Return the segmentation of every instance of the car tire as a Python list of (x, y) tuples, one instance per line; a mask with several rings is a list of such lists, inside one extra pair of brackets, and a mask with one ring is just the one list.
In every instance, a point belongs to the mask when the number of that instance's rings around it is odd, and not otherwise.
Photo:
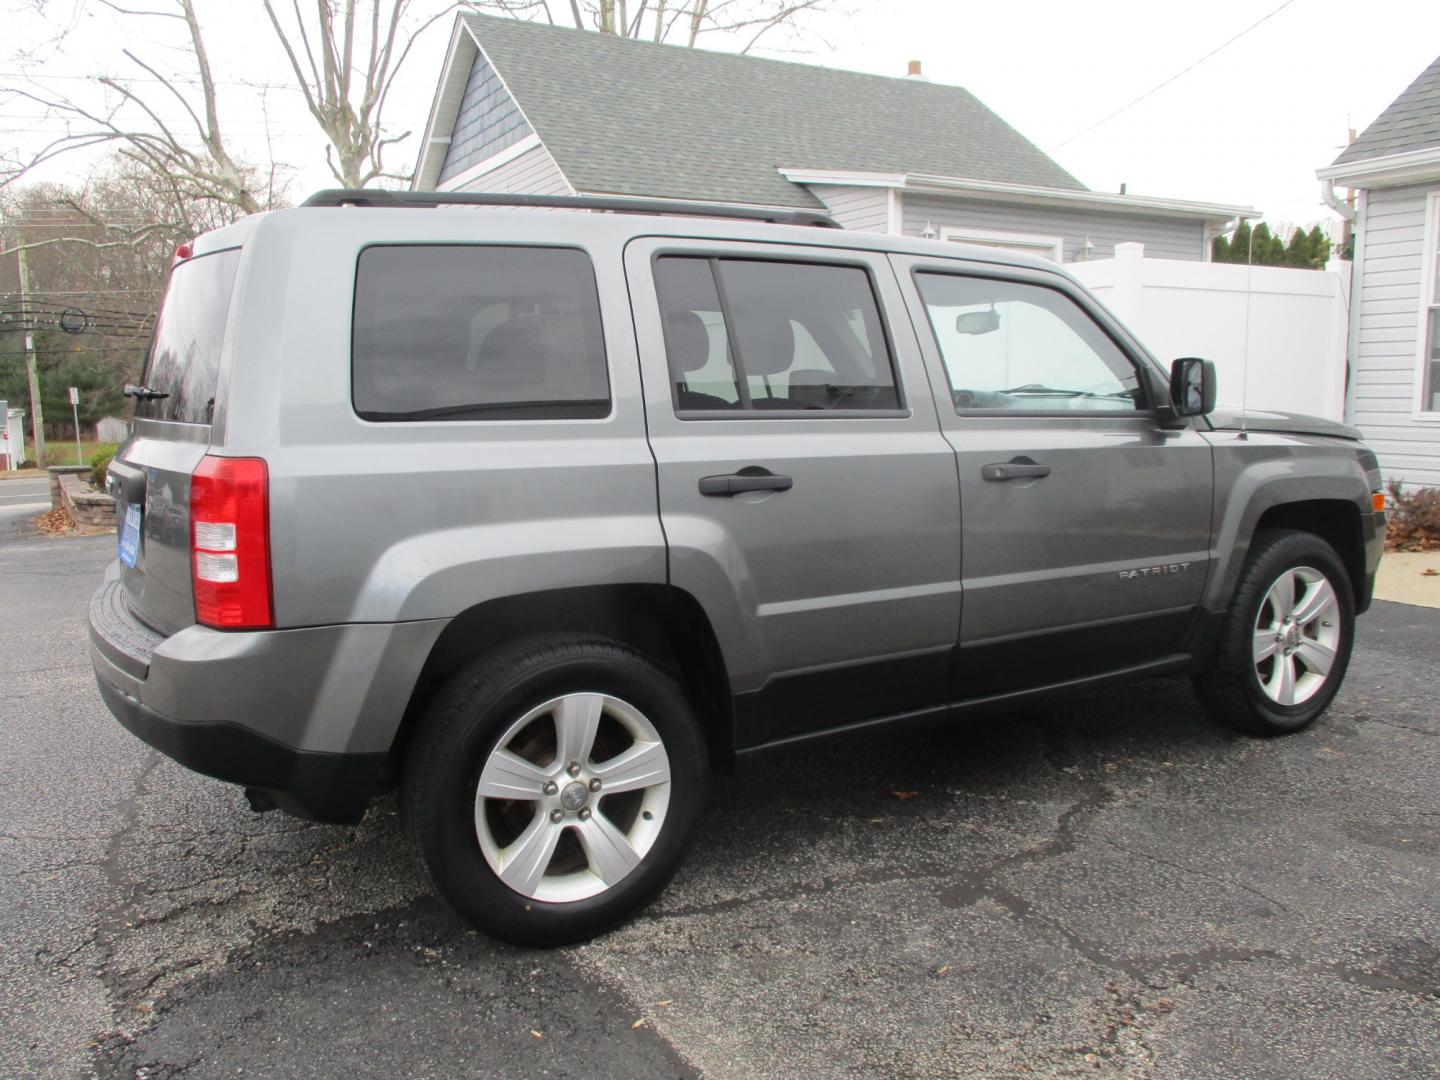
[(408, 751), (402, 787), (402, 811), (417, 856), (437, 892), (461, 917), (488, 934), (521, 945), (553, 945), (585, 940), (641, 910), (667, 884), (688, 851), (701, 814), (708, 775), (707, 751), (695, 714), (676, 682), (628, 646), (600, 638), (567, 636), (528, 639), (488, 655), (454, 676), (427, 709)]
[(1256, 535), (1230, 606), (1222, 621), (1214, 654), (1193, 680), (1202, 702), (1217, 720), (1244, 733), (1271, 737), (1298, 732), (1309, 726), (1324, 712), (1341, 685), (1353, 647), (1356, 605), (1350, 577), (1333, 547), (1314, 533), (1268, 530)]

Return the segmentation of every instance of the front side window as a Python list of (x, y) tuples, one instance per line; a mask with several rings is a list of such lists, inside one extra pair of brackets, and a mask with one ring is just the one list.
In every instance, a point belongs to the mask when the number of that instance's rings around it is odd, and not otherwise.
[(575, 249), (507, 246), (414, 245), (369, 247), (361, 253), (357, 269), (352, 354), (352, 393), (357, 415), (372, 421), (573, 418), (601, 418), (609, 413), (609, 387), (596, 283), (590, 257)]
[(868, 272), (858, 267), (758, 260), (668, 256), (655, 260), (655, 274), (677, 411), (731, 412), (751, 410), (868, 410), (901, 408), (889, 349)]
[(915, 276), (947, 374), (956, 410), (963, 412), (1131, 412), (1146, 406), (1137, 368), (1084, 310), (1061, 292), (1041, 286), (987, 278), (923, 272)]
[(1426, 265), (1429, 269), (1428, 279), (1422, 284), (1424, 322), (1422, 334), (1421, 412), (1440, 413), (1440, 192), (1430, 193), (1427, 218), (1428, 226)]

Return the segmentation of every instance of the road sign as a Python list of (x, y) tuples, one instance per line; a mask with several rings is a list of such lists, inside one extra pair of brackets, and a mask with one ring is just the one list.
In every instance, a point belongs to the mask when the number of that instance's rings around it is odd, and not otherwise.
[(83, 465), (81, 450), (80, 431), (78, 417), (79, 389), (72, 386), (69, 390), (69, 400), (72, 406), (72, 414), (74, 418), (76, 446), (76, 465)]

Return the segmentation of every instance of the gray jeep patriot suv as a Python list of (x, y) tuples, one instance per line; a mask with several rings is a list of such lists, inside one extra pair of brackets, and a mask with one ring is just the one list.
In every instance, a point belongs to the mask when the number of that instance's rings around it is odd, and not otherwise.
[(1217, 719), (1261, 736), (1304, 729), (1336, 695), (1370, 591), (1384, 533), (1376, 460), (1349, 427), (1296, 415), (1215, 411), (1213, 368), (1184, 358), (1166, 373), (1126, 329), (1056, 264), (1001, 251), (829, 229), (823, 217), (630, 200), (327, 192), (296, 209), (257, 215), (201, 237), (178, 254), (137, 398), (134, 433), (110, 467), (120, 525), (118, 556), (90, 607), (93, 664), (106, 705), (135, 735), (193, 769), (246, 787), (253, 807), (353, 822), (377, 793), (398, 785), (406, 826), (433, 885), (466, 920), (513, 942), (558, 942), (590, 936), (646, 904), (679, 866), (696, 828), (710, 767), (841, 733), (965, 717), (1125, 679), (1186, 672)]

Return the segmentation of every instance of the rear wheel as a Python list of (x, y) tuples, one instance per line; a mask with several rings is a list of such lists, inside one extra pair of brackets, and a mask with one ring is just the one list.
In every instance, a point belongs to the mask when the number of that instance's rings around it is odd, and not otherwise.
[(1313, 723), (1331, 702), (1343, 679), (1353, 643), (1355, 614), (1352, 586), (1342, 562), (1328, 543), (1311, 533), (1274, 531), (1258, 534), (1224, 621), (1214, 655), (1194, 681), (1204, 704), (1217, 719), (1247, 733), (1269, 736), (1296, 732)]
[(675, 683), (638, 653), (612, 642), (587, 637), (525, 642), (483, 660), (455, 677), (421, 723), (407, 763), (403, 805), (416, 851), (435, 888), (457, 912), (482, 930), (521, 944), (556, 944), (590, 937), (638, 910), (661, 889), (682, 861), (698, 821), (707, 776), (706, 751), (691, 709)]

